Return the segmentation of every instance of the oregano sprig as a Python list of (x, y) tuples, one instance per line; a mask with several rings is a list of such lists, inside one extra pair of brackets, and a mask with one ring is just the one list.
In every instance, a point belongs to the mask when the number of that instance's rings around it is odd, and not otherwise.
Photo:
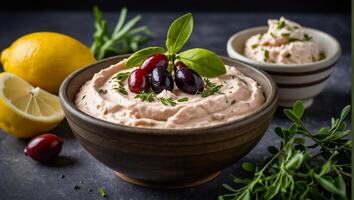
[(244, 178), (234, 177), (233, 181), (237, 187), (232, 187), (228, 185), (223, 185), (230, 193), (219, 196), (219, 200), (281, 199), (279, 200), (298, 199), (337, 199), (344, 200), (350, 197), (351, 189), (351, 153), (352, 146), (351, 139), (352, 131), (347, 129), (344, 121), (350, 110), (350, 106), (344, 107), (339, 117), (331, 119), (330, 126), (322, 128), (315, 132), (308, 130), (301, 121), (304, 111), (303, 102), (299, 101), (294, 104), (293, 109), (285, 109), (284, 114), (294, 123), (288, 128), (275, 127), (275, 132), (282, 140), (279, 147), (269, 146), (268, 150), (271, 155), (265, 160), (265, 164), (262, 166), (247, 162), (242, 164), (241, 167), (250, 174), (252, 174), (250, 178)]

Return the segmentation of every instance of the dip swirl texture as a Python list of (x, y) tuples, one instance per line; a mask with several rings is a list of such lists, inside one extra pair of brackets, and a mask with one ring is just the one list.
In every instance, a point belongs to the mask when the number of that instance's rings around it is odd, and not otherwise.
[[(226, 66), (227, 73), (219, 77), (210, 79), (213, 83), (223, 85), (220, 90), (222, 94), (217, 94), (202, 98), (201, 95), (193, 95), (184, 93), (176, 87), (172, 92), (165, 90), (156, 96), (159, 98), (172, 98), (177, 104), (174, 106), (169, 106), (163, 105), (160, 101), (148, 102), (135, 98), (136, 95), (128, 90), (127, 80), (122, 83), (128, 94), (126, 95), (120, 93), (113, 89), (117, 85), (113, 78), (117, 73), (124, 72), (131, 72), (135, 68), (126, 68), (124, 64), (124, 60), (95, 74), (93, 78), (85, 83), (81, 88), (76, 97), (75, 102), (78, 109), (94, 117), (111, 122), (122, 125), (138, 127), (167, 129), (172, 128), (191, 128), (211, 126), (235, 120), (243, 117), (258, 110), (264, 104), (265, 100), (262, 88), (257, 82), (241, 73), (234, 67), (230, 66)], [(177, 99), (188, 97), (188, 101), (178, 103)]]
[(258, 34), (251, 37), (247, 40), (245, 44), (244, 55), (249, 58), (260, 62), (280, 64), (307, 64), (315, 62), (320, 60), (320, 52), (319, 47), (317, 43), (313, 42), (311, 36), (307, 35), (304, 30), (299, 24), (286, 19), (282, 17), (278, 20), (272, 19), (268, 20), (268, 29), (266, 33), (262, 34)]

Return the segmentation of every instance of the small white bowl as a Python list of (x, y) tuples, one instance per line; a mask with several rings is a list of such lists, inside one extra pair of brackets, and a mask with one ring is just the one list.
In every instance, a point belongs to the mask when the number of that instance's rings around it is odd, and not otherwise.
[(280, 64), (262, 63), (248, 58), (243, 55), (246, 41), (252, 36), (259, 33), (265, 33), (269, 27), (264, 26), (260, 27), (257, 27), (244, 30), (233, 35), (227, 42), (227, 52), (230, 57), (255, 67), (261, 68), (271, 75), (274, 80), (277, 84), (279, 89), (279, 101), (278, 105), (286, 107), (291, 107), (296, 100), (303, 100), (305, 107), (309, 107), (313, 102), (313, 98), (319, 94), (324, 88), (330, 76), (334, 66), (338, 60), (341, 54), (341, 49), (337, 40), (328, 34), (321, 31), (310, 28), (304, 28), (305, 32), (313, 38), (314, 42), (319, 43), (320, 51), (325, 53), (326, 57), (325, 59), (309, 64)]

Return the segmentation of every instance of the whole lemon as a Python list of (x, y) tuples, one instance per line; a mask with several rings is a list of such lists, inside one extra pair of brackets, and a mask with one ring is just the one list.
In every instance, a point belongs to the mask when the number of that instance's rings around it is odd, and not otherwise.
[(6, 49), (1, 54), (1, 58), (0, 60), (3, 65), (5, 71), (13, 73), (19, 76), (34, 86), (36, 86), (55, 94), (57, 93), (62, 82), (69, 74), (78, 69), (96, 61), (89, 48), (77, 40), (69, 36), (63, 34), (51, 32), (37, 32), (22, 36), (14, 42)]

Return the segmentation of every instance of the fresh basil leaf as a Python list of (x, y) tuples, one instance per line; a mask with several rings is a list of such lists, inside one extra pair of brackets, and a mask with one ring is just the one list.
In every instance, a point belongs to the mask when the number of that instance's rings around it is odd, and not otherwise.
[(140, 50), (134, 53), (130, 56), (126, 62), (126, 66), (129, 67), (133, 67), (140, 66), (143, 62), (145, 59), (154, 54), (163, 53), (165, 52), (165, 49), (161, 47), (149, 47)]
[(178, 55), (180, 60), (184, 63), (189, 67), (196, 71), (199, 75), (207, 77), (216, 77), (222, 75), (226, 73), (226, 69), (224, 64), (220, 57), (218, 56), (214, 53), (208, 50), (200, 48), (195, 48), (182, 52)]
[(188, 40), (192, 32), (193, 28), (193, 17), (191, 13), (188, 13), (178, 18), (173, 22), (169, 28), (167, 35), (166, 44), (167, 49), (170, 54), (174, 54), (178, 52), (184, 45)]

